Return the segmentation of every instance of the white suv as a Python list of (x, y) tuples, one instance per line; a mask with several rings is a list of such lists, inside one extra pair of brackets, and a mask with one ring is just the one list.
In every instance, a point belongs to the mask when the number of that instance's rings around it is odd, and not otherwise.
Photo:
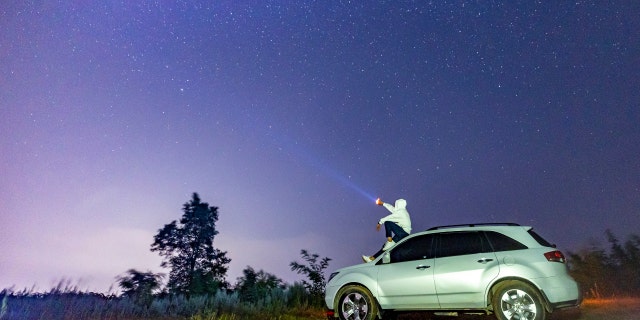
[(528, 227), (510, 223), (497, 224), (480, 224), (437, 227), (408, 236), (373, 261), (340, 269), (330, 275), (326, 288), (325, 300), (328, 319), (338, 318), (346, 320), (382, 318), (397, 311), (430, 311), (435, 312), (452, 311), (492, 313), (500, 320), (514, 319), (543, 320), (556, 309), (579, 306), (581, 299), (577, 284), (569, 275), (563, 254)]

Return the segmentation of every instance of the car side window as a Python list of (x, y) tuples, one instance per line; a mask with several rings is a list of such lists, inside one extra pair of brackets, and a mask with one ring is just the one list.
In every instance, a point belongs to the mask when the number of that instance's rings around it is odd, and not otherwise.
[(410, 261), (433, 258), (433, 248), (432, 250), (433, 235), (429, 235), (425, 235), (413, 237), (398, 245), (390, 251), (390, 259), (391, 263)]
[(501, 233), (492, 231), (486, 231), (485, 234), (489, 240), (492, 246), (494, 251), (498, 252), (503, 251), (508, 251), (525, 249), (529, 248), (527, 246)]
[(491, 252), (491, 248), (486, 238), (479, 232), (451, 232), (449, 233), (443, 233), (438, 235), (438, 247), (437, 256), (438, 258), (443, 257), (455, 256), (479, 253)]

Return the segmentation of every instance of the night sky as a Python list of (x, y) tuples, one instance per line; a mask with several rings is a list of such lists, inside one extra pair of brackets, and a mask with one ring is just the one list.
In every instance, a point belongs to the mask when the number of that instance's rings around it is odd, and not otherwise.
[(606, 228), (623, 240), (640, 229), (640, 1), (378, 1), (259, 1), (188, 1), (2, 1), (0, 11), (0, 287), (49, 289), (65, 278), (83, 290), (106, 292), (128, 268), (161, 272), (159, 255), (149, 251), (157, 230), (182, 216), (182, 207), (196, 191), (204, 201), (220, 208), (214, 245), (233, 259), (226, 279), (233, 285), (246, 266), (269, 272), (290, 283), (303, 277), (289, 270), (289, 262), (300, 259), (301, 248), (333, 259), (327, 271), (361, 262), (360, 255), (374, 253), (384, 241), (384, 233), (375, 231), (376, 222), (388, 212), (374, 204), (376, 196), (392, 203), (398, 198), (406, 198), (416, 232), (437, 225), (485, 222), (513, 222), (531, 226), (564, 251), (576, 251), (595, 242), (604, 245)]

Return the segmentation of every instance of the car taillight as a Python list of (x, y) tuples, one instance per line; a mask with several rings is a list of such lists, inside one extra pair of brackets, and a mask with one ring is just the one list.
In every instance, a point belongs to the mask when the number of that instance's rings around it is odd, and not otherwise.
[(545, 253), (544, 255), (547, 260), (551, 262), (556, 262), (565, 263), (566, 260), (565, 257), (561, 251), (555, 250), (557, 251), (553, 251)]

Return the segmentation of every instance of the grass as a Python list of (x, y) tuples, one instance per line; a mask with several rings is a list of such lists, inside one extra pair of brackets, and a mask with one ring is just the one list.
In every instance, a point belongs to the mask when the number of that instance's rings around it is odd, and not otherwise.
[(214, 295), (193, 297), (189, 299), (180, 296), (155, 297), (147, 304), (141, 305), (131, 298), (77, 291), (74, 287), (59, 287), (45, 293), (38, 293), (26, 291), (12, 292), (6, 289), (0, 292), (0, 320), (37, 319), (92, 320), (96, 319), (139, 320), (145, 319), (164, 320), (242, 320), (246, 319), (265, 320), (325, 319), (323, 308), (314, 307), (294, 290), (278, 290), (254, 302), (242, 302), (236, 293), (219, 292)]
[[(56, 288), (46, 293), (33, 293), (25, 291), (14, 293), (4, 290), (0, 294), (0, 320), (29, 319), (42, 319), (87, 320), (101, 319), (136, 320), (150, 319), (159, 320), (240, 320), (248, 319), (257, 320), (317, 320), (326, 319), (323, 308), (310, 306), (308, 302), (291, 304), (291, 297), (287, 291), (277, 292), (263, 299), (253, 303), (242, 302), (235, 293), (220, 293), (213, 296), (206, 296), (189, 299), (178, 297), (155, 298), (149, 306), (136, 305), (132, 300), (114, 295), (105, 295), (78, 291), (74, 288)], [(579, 308), (557, 311), (550, 316), (548, 320), (631, 320), (639, 319), (640, 309), (640, 298), (617, 298), (613, 299), (585, 299)], [(401, 314), (398, 319), (403, 320), (422, 319), (483, 320), (496, 319), (492, 316), (464, 315), (458, 317), (438, 316), (422, 313)]]

